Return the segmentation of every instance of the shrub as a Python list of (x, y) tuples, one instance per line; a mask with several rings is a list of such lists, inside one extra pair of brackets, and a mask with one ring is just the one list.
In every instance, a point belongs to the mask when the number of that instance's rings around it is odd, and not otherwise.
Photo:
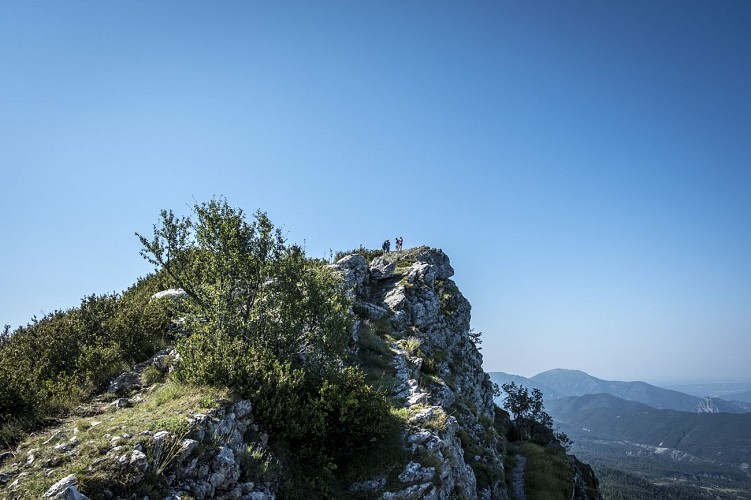
[(167, 304), (149, 304), (149, 298), (158, 284), (158, 275), (141, 280), (122, 294), (91, 295), (83, 299), (80, 306), (66, 311), (55, 311), (18, 329), (11, 335), (5, 335), (0, 347), (0, 432), (5, 437), (19, 438), (19, 430), (27, 431), (73, 408), (88, 396), (104, 388), (108, 380), (128, 365), (149, 355), (161, 346), (170, 315)]
[(404, 348), (408, 355), (413, 356), (417, 354), (421, 344), (421, 342), (419, 338), (411, 336), (402, 342)]
[(145, 369), (141, 376), (142, 383), (146, 386), (150, 386), (165, 379), (166, 371), (161, 369), (154, 365), (151, 365)]
[(335, 254), (332, 260), (335, 262), (348, 255), (357, 254), (361, 255), (369, 262), (375, 258), (383, 255), (383, 251), (375, 249), (367, 249), (362, 245), (358, 248), (353, 250), (347, 251), (340, 251)]

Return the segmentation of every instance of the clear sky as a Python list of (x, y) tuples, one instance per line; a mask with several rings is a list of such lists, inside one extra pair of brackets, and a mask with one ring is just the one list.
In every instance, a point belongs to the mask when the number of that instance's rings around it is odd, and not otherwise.
[(425, 244), (441, 248), (450, 256), (460, 288), (473, 305), (473, 326), (484, 334), (485, 369), (528, 375), (556, 367), (580, 369), (605, 379), (661, 381), (751, 379), (751, 3), (747, 1), (536, 1), (206, 2), (148, 1), (0, 2), (0, 236), (0, 323), (24, 324), (33, 316), (76, 305), (85, 294), (122, 290), (151, 269), (141, 258), (135, 232), (148, 233), (162, 207), (184, 212), (188, 204), (220, 195), (250, 212), (261, 208), (313, 257), (404, 236), (405, 246)]

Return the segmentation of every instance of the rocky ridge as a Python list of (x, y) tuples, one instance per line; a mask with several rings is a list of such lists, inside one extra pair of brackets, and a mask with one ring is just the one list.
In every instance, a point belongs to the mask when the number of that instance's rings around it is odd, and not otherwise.
[[(400, 438), (405, 458), (388, 472), (380, 472), (349, 485), (353, 497), (393, 499), (509, 498), (504, 462), (507, 452), (504, 434), (510, 424), (507, 415), (492, 403), (496, 388), (482, 368), (482, 358), (470, 325), (471, 306), (451, 279), (454, 271), (442, 250), (420, 247), (384, 255), (369, 262), (360, 254), (348, 255), (329, 267), (340, 275), (354, 303), (351, 350), (363, 369), (372, 372), (404, 412), (404, 431)], [(221, 396), (204, 396), (205, 403), (191, 403), (139, 428), (130, 423), (164, 390), (143, 381), (145, 370), (167, 372), (180, 356), (173, 350), (163, 351), (113, 380), (107, 393), (83, 413), (87, 418), (48, 430), (32, 444), (15, 450), (11, 467), (0, 467), (0, 493), (16, 499), (19, 484), (31, 480), (32, 473), (44, 475), (44, 498), (86, 499), (81, 490), (95, 498), (124, 498), (119, 491), (147, 491), (150, 481), (156, 485), (146, 498), (229, 498), (276, 499), (282, 479), (266, 433), (254, 423), (252, 402), (222, 400)], [(65, 467), (86, 451), (95, 457), (86, 471), (106, 470), (106, 477), (80, 485), (78, 476)], [(571, 470), (576, 486), (573, 498), (586, 498), (580, 470)]]
[(395, 382), (391, 392), (409, 412), (409, 427), (405, 437), (405, 445), (411, 452), (412, 458), (399, 476), (399, 483), (388, 489), (383, 479), (368, 481), (368, 487), (385, 498), (507, 498), (503, 463), (504, 453), (503, 439), (497, 429), (497, 417), (493, 401), (493, 385), (482, 369), (482, 359), (470, 333), (470, 305), (450, 278), (454, 273), (448, 258), (441, 250), (420, 247), (386, 254), (368, 263), (362, 255), (349, 255), (331, 266), (342, 275), (356, 302), (357, 319), (353, 335), (356, 348), (361, 348), (362, 338), (377, 329), (383, 334), (390, 350)]

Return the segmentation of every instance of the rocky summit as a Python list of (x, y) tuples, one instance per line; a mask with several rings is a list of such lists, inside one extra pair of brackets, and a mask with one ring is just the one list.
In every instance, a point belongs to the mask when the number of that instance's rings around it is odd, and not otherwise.
[[(386, 393), (398, 422), (385, 448), (380, 442), (349, 461), (358, 472), (336, 471), (351, 480), (337, 496), (352, 498), (411, 499), (493, 499), (524, 498), (524, 459), (513, 459), (517, 447), (506, 439), (513, 426), (508, 414), (492, 402), (497, 389), (483, 369), (477, 334), (470, 329), (470, 305), (451, 278), (455, 272), (442, 250), (420, 247), (367, 258), (359, 254), (347, 255), (327, 267), (338, 275), (351, 300), (353, 321), (349, 350), (370, 383)], [(169, 371), (181, 361), (177, 350), (168, 348), (113, 379), (107, 390), (68, 419), (35, 434), (0, 459), (0, 498), (22, 498), (28, 494), (58, 499), (129, 498), (123, 491), (140, 491), (138, 498), (231, 498), (270, 499), (295, 496), (284, 492), (286, 474), (280, 449), (269, 445), (276, 438), (254, 419), (254, 401), (235, 397), (221, 389), (192, 388), (163, 382)], [(600, 497), (591, 468), (568, 456), (563, 467), (567, 498), (583, 499)], [(183, 297), (182, 291), (169, 290), (153, 299)], [(368, 455), (392, 453), (385, 459)], [(155, 485), (151, 490), (143, 486), (150, 481)]]
[[(503, 437), (495, 430), (496, 412), (493, 402), (493, 385), (481, 367), (482, 358), (470, 335), (470, 305), (450, 278), (454, 273), (447, 256), (440, 250), (421, 247), (405, 251), (385, 254), (369, 263), (361, 255), (349, 255), (332, 266), (342, 277), (356, 298), (355, 310), (358, 316), (353, 333), (356, 348), (362, 349), (361, 342), (374, 331), (384, 332), (394, 379), (392, 394), (409, 413), (408, 429), (404, 436), (404, 445), (411, 453), (410, 459), (398, 477), (399, 482), (386, 489), (385, 476), (353, 485), (354, 489), (376, 491), (384, 498), (505, 498)], [(475, 470), (482, 474), (479, 481)]]

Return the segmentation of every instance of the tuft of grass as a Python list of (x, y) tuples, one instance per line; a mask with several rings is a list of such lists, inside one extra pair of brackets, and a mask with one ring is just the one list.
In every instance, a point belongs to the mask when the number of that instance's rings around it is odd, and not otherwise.
[(172, 463), (176, 459), (180, 452), (183, 439), (185, 439), (189, 432), (188, 426), (184, 425), (184, 431), (180, 434), (171, 434), (158, 442), (152, 441), (145, 450), (151, 469), (158, 475), (162, 475), (165, 471)]
[[(422, 423), (421, 425), (428, 429), (438, 432), (444, 432), (448, 426), (449, 414), (445, 412), (444, 408), (436, 407), (433, 413), (433, 418)], [(413, 407), (412, 411), (416, 413), (418, 411), (422, 409), (422, 407)]]
[(152, 365), (145, 369), (141, 376), (141, 381), (144, 386), (150, 386), (156, 383), (163, 381), (166, 375), (166, 371), (161, 370), (156, 365)]
[(421, 345), (421, 342), (419, 338), (411, 336), (401, 342), (402, 345), (406, 352), (411, 356), (415, 356), (418, 352)]

